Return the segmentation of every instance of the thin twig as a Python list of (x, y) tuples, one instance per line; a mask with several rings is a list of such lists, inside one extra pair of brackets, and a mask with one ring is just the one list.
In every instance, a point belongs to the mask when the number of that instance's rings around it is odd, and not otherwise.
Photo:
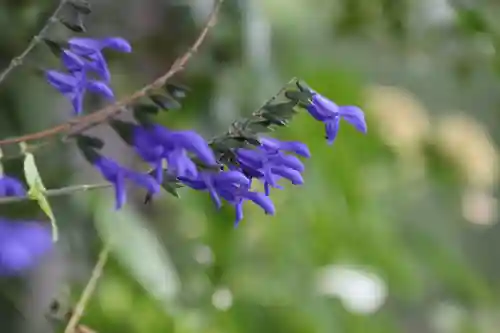
[(81, 318), (92, 295), (96, 289), (97, 283), (102, 274), (108, 258), (110, 249), (109, 250), (109, 245), (105, 245), (101, 251), (100, 251), (98, 260), (96, 264), (93, 269), (91, 276), (74, 310), (64, 331), (64, 333), (74, 333)]
[(13, 58), (10, 63), (8, 67), (3, 70), (0, 74), (0, 83), (4, 81), (11, 71), (22, 64), (25, 58), (35, 47), (40, 42), (47, 32), (52, 24), (57, 21), (57, 17), (59, 13), (67, 2), (67, 0), (61, 0), (58, 6), (50, 17), (46, 22), (44, 26), (37, 35), (34, 36), (24, 51), (19, 55)]
[[(108, 188), (113, 185), (110, 183), (98, 183), (100, 184), (95, 184), (79, 185), (69, 186), (61, 188), (47, 190), (43, 192), (44, 196), (49, 197), (53, 197), (62, 196), (76, 192), (82, 192), (91, 190)], [(19, 197), (0, 197), (0, 205), (3, 204), (19, 202), (23, 201), (36, 200), (38, 199), (28, 196), (21, 196)]]
[(196, 40), (186, 53), (175, 61), (167, 72), (150, 84), (117, 102), (85, 116), (73, 119), (67, 122), (42, 131), (17, 137), (0, 140), (0, 146), (43, 139), (51, 137), (60, 134), (64, 134), (63, 140), (67, 139), (69, 135), (73, 135), (81, 133), (95, 126), (107, 121), (110, 118), (128, 110), (126, 106), (132, 104), (141, 98), (148, 95), (152, 91), (159, 89), (164, 86), (168, 79), (169, 79), (182, 70), (204, 41), (210, 29), (215, 25), (219, 9), (224, 0), (218, 0), (213, 10), (210, 15), (206, 24)]

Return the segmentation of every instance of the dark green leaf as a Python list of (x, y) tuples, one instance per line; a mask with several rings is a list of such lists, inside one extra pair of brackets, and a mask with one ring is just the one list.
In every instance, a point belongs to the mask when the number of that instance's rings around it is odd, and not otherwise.
[(299, 103), (304, 105), (308, 105), (311, 104), (312, 95), (310, 92), (306, 91), (286, 91), (285, 94), (286, 97), (295, 103)]
[(78, 12), (82, 14), (87, 15), (91, 13), (91, 8), (90, 3), (86, 0), (69, 0), (68, 5), (75, 9)]
[(256, 120), (252, 120), (248, 122), (245, 126), (245, 130), (256, 133), (262, 133), (274, 131), (274, 128), (271, 126), (273, 125), (269, 120), (263, 119), (258, 119)]
[(78, 135), (78, 144), (86, 146), (92, 148), (98, 149), (102, 149), (104, 146), (104, 141), (99, 138), (92, 136), (90, 136), (82, 134)]
[(65, 17), (59, 18), (59, 20), (64, 26), (73, 31), (78, 33), (82, 33), (86, 31), (86, 28), (84, 27), (83, 18), (82, 14), (78, 13), (74, 14), (76, 15), (67, 15), (71, 17)]
[(154, 115), (158, 114), (159, 110), (157, 106), (156, 105), (148, 104), (138, 104), (133, 106), (134, 112), (140, 113), (144, 113)]
[[(164, 169), (163, 172), (164, 173), (163, 177), (163, 181), (161, 185), (166, 191), (175, 197), (179, 198), (179, 193), (178, 195), (177, 189), (182, 188), (183, 186), (177, 179), (176, 177), (169, 174), (168, 175), (167, 169)], [(145, 197), (144, 202), (145, 204), (149, 204), (152, 200), (152, 194), (148, 193)], [(149, 171), (149, 175), (153, 176), (154, 170)]]
[(188, 88), (184, 86), (172, 83), (168, 83), (165, 85), (165, 89), (173, 98), (178, 99), (182, 99), (186, 97), (187, 93), (188, 91), (189, 93), (189, 88)]
[(61, 55), (63, 48), (63, 46), (61, 42), (55, 41), (47, 38), (43, 38), (43, 41), (45, 44), (55, 56), (59, 58)]
[(300, 80), (296, 81), (296, 85), (301, 92), (307, 92), (312, 93), (312, 89), (303, 81)]
[(139, 124), (144, 125), (151, 125), (155, 123), (154, 119), (152, 119), (152, 116), (157, 114), (159, 111), (158, 107), (154, 105), (148, 104), (140, 104), (133, 106), (133, 115), (135, 119)]
[(156, 95), (151, 95), (150, 98), (153, 102), (161, 108), (165, 110), (169, 110), (174, 109), (172, 110), (178, 109), (181, 107), (180, 103), (168, 96), (164, 95), (154, 94)]
[(131, 146), (133, 145), (133, 139), (134, 129), (136, 125), (133, 123), (114, 119), (109, 122), (110, 125), (115, 131), (122, 139), (127, 144)]
[(279, 126), (286, 126), (288, 122), (286, 119), (283, 119), (279, 116), (272, 113), (268, 113), (261, 115), (272, 124)]

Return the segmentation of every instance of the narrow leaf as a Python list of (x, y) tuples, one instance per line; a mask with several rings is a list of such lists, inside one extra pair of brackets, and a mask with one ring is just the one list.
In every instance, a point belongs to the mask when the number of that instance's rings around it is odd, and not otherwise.
[(176, 99), (183, 99), (187, 96), (187, 92), (189, 92), (189, 88), (188, 88), (184, 86), (172, 83), (167, 83), (165, 86), (165, 90), (173, 97)]
[(68, 5), (70, 5), (73, 9), (82, 14), (87, 15), (91, 13), (91, 8), (90, 3), (86, 0), (69, 0)]
[(180, 103), (175, 100), (174, 99), (164, 95), (154, 94), (156, 95), (151, 95), (150, 98), (153, 102), (161, 108), (165, 110), (175, 110), (180, 108), (181, 107)]
[(55, 56), (59, 58), (60, 57), (62, 53), (63, 47), (62, 43), (46, 38), (42, 38), (44, 43)]
[(50, 219), (52, 227), (52, 232), (53, 240), (57, 242), (58, 236), (58, 230), (56, 220), (51, 208), (50, 204), (47, 199), (45, 195), (46, 190), (39, 174), (33, 154), (26, 152), (24, 162), (24, 175), (29, 187), (28, 196), (33, 199), (37, 201), (39, 206), (49, 219)]
[(77, 12), (77, 13), (72, 14), (71, 17), (63, 17), (59, 18), (59, 21), (66, 27), (71, 30), (75, 32), (80, 33), (86, 32), (86, 28), (85, 28), (83, 20), (83, 16), (82, 14)]

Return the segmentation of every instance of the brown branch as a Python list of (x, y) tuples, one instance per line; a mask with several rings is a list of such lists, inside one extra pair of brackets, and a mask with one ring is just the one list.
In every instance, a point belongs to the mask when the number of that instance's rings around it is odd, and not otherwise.
[(2, 146), (24, 142), (28, 142), (48, 138), (60, 134), (64, 134), (66, 139), (70, 135), (79, 134), (89, 129), (106, 121), (110, 118), (119, 114), (127, 110), (125, 107), (135, 102), (142, 97), (146, 96), (151, 92), (164, 86), (168, 79), (172, 78), (176, 74), (182, 70), (204, 41), (209, 31), (215, 24), (217, 19), (217, 15), (221, 5), (224, 0), (218, 0), (208, 19), (207, 23), (194, 43), (185, 54), (176, 60), (174, 62), (168, 71), (163, 75), (150, 84), (137, 91), (131, 95), (117, 102), (85, 116), (78, 117), (67, 122), (42, 131), (17, 137), (0, 140), (0, 147)]

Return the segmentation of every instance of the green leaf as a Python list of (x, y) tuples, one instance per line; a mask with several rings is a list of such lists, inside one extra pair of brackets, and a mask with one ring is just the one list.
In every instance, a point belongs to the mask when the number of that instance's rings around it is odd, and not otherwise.
[(84, 25), (82, 14), (78, 13), (75, 14), (70, 16), (64, 17), (59, 18), (60, 23), (64, 25), (67, 28), (75, 32), (80, 33), (86, 32), (86, 29)]
[(39, 206), (49, 219), (50, 219), (52, 227), (52, 232), (53, 240), (57, 242), (58, 236), (58, 230), (56, 220), (51, 208), (50, 204), (47, 199), (45, 195), (46, 190), (39, 173), (36, 164), (33, 154), (26, 152), (24, 162), (24, 175), (29, 187), (28, 196), (33, 199), (37, 201)]
[(159, 94), (155, 94), (150, 96), (150, 99), (158, 106), (164, 110), (175, 110), (180, 109), (181, 105), (179, 102), (168, 96)]
[(86, 0), (69, 0), (68, 4), (74, 9), (78, 12), (82, 14), (87, 15), (91, 13), (91, 8), (90, 3)]
[(90, 207), (93, 212), (97, 228), (104, 242), (109, 244), (111, 250), (118, 260), (152, 297), (158, 300), (170, 311), (174, 311), (176, 307), (176, 300), (181, 289), (181, 282), (176, 268), (166, 247), (164, 247), (144, 216), (128, 205), (117, 211), (113, 209), (113, 198), (100, 194), (95, 196), (95, 200)]

